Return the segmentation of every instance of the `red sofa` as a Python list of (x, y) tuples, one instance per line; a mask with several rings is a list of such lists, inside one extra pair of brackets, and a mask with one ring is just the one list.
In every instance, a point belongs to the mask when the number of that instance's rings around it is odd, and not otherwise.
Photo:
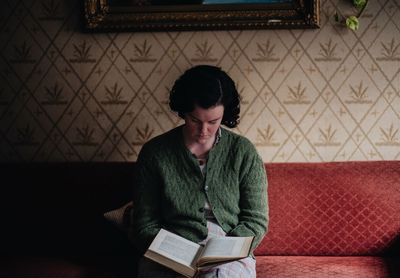
[[(268, 234), (255, 251), (258, 277), (363, 277), (400, 277), (400, 161), (377, 161), (373, 162), (297, 163), (267, 163), (266, 167), (269, 183), (270, 224)], [(118, 208), (129, 202), (134, 181), (132, 171), (135, 163), (44, 163), (22, 164), (2, 163), (0, 167), (0, 175), (3, 179), (1, 199), (2, 209), (0, 277), (61, 277), (134, 277), (138, 255), (129, 242), (125, 233), (103, 217), (104, 212), (112, 210), (121, 224), (123, 213), (129, 212)]]
[(294, 277), (298, 278), (325, 277), (361, 278), (400, 277), (400, 161), (379, 162), (306, 163), (266, 164), (269, 183), (268, 189), (270, 210), (269, 232), (255, 252), (257, 259), (257, 272), (259, 277)]

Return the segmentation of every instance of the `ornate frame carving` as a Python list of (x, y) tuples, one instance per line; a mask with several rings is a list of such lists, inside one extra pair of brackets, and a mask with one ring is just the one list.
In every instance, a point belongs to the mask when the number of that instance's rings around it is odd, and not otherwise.
[(284, 29), (307, 28), (319, 28), (320, 20), (320, 0), (294, 0), (279, 4), (246, 4), (190, 5), (116, 6), (110, 5), (108, 0), (84, 0), (84, 29), (87, 31), (108, 31), (112, 32), (131, 31), (174, 31), (197, 30), (217, 30), (240, 29), (269, 29), (280, 28)]

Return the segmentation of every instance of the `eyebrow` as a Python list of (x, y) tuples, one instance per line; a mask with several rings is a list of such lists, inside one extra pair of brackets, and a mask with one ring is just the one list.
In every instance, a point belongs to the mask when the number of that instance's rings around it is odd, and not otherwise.
[[(211, 120), (210, 120), (206, 122), (211, 122), (216, 121), (222, 118), (223, 117), (218, 117), (218, 118)], [(201, 121), (201, 120), (190, 114), (189, 115), (190, 117), (196, 120)]]

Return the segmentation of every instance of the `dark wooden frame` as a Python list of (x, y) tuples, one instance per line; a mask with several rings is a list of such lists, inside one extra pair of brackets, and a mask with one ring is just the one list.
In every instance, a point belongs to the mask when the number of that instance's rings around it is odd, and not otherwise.
[(288, 3), (282, 4), (231, 4), (209, 5), (167, 5), (163, 6), (159, 5), (147, 6), (113, 6), (108, 4), (109, 0), (84, 0), (84, 29), (87, 31), (108, 31), (112, 32), (131, 31), (176, 31), (199, 30), (258, 29), (268, 29), (281, 28), (285, 29), (306, 28), (318, 28), (320, 23), (320, 0), (294, 0)]

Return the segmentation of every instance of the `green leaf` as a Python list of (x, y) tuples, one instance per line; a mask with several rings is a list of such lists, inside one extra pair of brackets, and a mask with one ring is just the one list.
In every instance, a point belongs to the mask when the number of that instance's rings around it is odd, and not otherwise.
[(366, 5), (367, 1), (365, 0), (353, 0), (353, 3), (356, 8), (361, 9)]
[(337, 11), (336, 11), (334, 15), (334, 18), (336, 22), (339, 22), (339, 15)]
[(358, 30), (359, 26), (359, 22), (357, 17), (355, 16), (351, 16), (346, 19), (346, 26), (350, 29), (354, 31)]

